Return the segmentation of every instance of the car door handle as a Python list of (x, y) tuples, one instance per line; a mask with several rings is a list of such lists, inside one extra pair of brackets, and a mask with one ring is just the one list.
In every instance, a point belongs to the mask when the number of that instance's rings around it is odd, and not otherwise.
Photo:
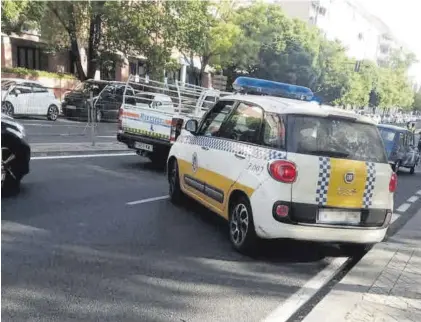
[(240, 159), (244, 159), (247, 157), (245, 155), (237, 152), (238, 153), (233, 154), (236, 155), (234, 156)]
[(209, 147), (205, 146), (201, 146), (202, 149), (207, 151), (208, 149), (209, 151)]

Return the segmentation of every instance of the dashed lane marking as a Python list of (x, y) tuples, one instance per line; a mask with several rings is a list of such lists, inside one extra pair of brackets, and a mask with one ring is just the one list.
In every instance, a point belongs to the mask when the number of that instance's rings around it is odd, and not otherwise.
[(409, 203), (403, 203), (403, 204), (399, 206), (396, 210), (396, 211), (400, 212), (404, 212), (408, 210), (410, 208), (411, 204)]
[(400, 215), (396, 213), (393, 213), (391, 220), (391, 224), (392, 223), (399, 219), (400, 217)]
[(155, 197), (144, 199), (139, 200), (135, 201), (127, 202), (126, 205), (134, 205), (146, 203), (151, 202), (164, 200), (169, 199), (170, 196), (168, 195), (163, 196)]
[(413, 203), (417, 201), (419, 198), (418, 196), (410, 196), (412, 197), (408, 198), (407, 202)]
[(265, 318), (262, 322), (285, 322), (299, 310), (304, 305), (323, 287), (340, 271), (348, 258), (340, 257), (342, 258), (335, 258), (329, 265), (308, 281), (295, 293), (275, 309), (270, 315)]

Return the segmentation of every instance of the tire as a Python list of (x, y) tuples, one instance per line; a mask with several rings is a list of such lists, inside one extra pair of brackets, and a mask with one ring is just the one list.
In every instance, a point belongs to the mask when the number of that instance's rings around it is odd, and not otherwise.
[(6, 101), (2, 103), (2, 112), (12, 117), (14, 116), (14, 108), (11, 102)]
[(5, 140), (7, 142), (2, 142), (1, 153), (1, 181), (2, 195), (8, 196), (18, 194), (20, 187), (21, 176), (13, 171), (15, 171), (16, 158), (15, 160), (16, 156), (11, 145)]
[(254, 255), (255, 253), (258, 240), (255, 230), (252, 211), (248, 198), (242, 195), (240, 195), (233, 200), (230, 204), (229, 223), (229, 238), (234, 248), (239, 252), (245, 255)]
[(170, 199), (172, 203), (176, 204), (180, 204), (184, 200), (185, 196), (181, 189), (180, 184), (178, 167), (178, 163), (176, 159), (174, 159), (170, 161), (168, 168), (169, 193)]
[(59, 113), (59, 110), (57, 106), (55, 105), (50, 105), (48, 109), (47, 115), (47, 119), (51, 121), (56, 121), (58, 117)]
[(341, 250), (343, 251), (346, 256), (353, 257), (363, 256), (367, 251), (369, 251), (372, 246), (371, 244), (344, 244), (340, 246)]
[(396, 161), (396, 163), (392, 166), (392, 170), (396, 173), (398, 173), (401, 163), (401, 161), (400, 160)]
[(410, 173), (411, 175), (415, 174), (415, 169), (416, 165), (414, 165), (414, 166), (410, 168)]

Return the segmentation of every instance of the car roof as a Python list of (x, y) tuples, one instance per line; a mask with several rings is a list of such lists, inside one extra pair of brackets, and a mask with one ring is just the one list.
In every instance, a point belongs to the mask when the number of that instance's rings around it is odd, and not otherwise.
[(23, 79), (19, 78), (3, 78), (0, 80), (5, 81), (12, 81), (18, 83), (33, 83), (38, 85), (42, 85), (43, 84), (36, 80)]
[(406, 131), (407, 131), (409, 130), (403, 127), (398, 126), (389, 124), (379, 124), (376, 126), (383, 128), (392, 130), (401, 132)]
[(371, 124), (375, 124), (371, 118), (361, 115), (359, 115), (351, 111), (347, 111), (339, 108), (327, 106), (320, 106), (317, 102), (307, 101), (303, 101), (285, 98), (270, 96), (250, 95), (234, 94), (232, 95), (224, 96), (219, 100), (231, 100), (242, 101), (258, 105), (263, 108), (264, 111), (272, 113), (283, 114), (298, 114), (325, 117), (332, 115), (342, 117), (350, 117), (355, 119), (360, 122)]

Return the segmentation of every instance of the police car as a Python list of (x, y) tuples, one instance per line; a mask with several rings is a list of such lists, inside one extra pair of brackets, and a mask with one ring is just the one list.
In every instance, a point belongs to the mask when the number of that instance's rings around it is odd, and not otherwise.
[(266, 239), (283, 238), (302, 240), (339, 243), (346, 248), (354, 250), (364, 250), (368, 245), (383, 241), (392, 216), (394, 194), (397, 184), (397, 177), (389, 165), (381, 137), (374, 122), (366, 117), (332, 107), (322, 107), (312, 102), (312, 93), (309, 89), (286, 84), (240, 77), (234, 83), (234, 88), (242, 94), (235, 94), (221, 98), (204, 116), (200, 122), (193, 120), (188, 121), (170, 151), (167, 164), (170, 197), (173, 202), (180, 202), (186, 194), (229, 221), (229, 236), (233, 245), (238, 251), (246, 253), (255, 250), (256, 241), (260, 238)]

